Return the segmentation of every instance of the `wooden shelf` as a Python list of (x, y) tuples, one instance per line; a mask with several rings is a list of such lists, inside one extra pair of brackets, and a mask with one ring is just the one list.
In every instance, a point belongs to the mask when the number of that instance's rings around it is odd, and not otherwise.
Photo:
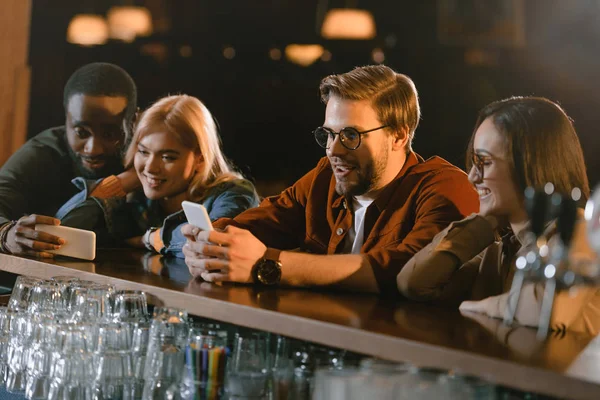
[(552, 396), (577, 399), (600, 399), (600, 340), (570, 332), (538, 342), (534, 330), (527, 328), (508, 329), (500, 321), (477, 315), (465, 316), (454, 310), (406, 302), (394, 302), (371, 295), (279, 288), (260, 288), (242, 285), (216, 285), (192, 280), (183, 261), (128, 249), (101, 249), (94, 263), (60, 259), (43, 262), (0, 254), (0, 269), (12, 273), (47, 278), (58, 275), (74, 275), (84, 279), (111, 283), (120, 288), (143, 290), (169, 306), (183, 308), (191, 314), (292, 337), (396, 361), (408, 361), (416, 365), (451, 369), (485, 378), (502, 385)]

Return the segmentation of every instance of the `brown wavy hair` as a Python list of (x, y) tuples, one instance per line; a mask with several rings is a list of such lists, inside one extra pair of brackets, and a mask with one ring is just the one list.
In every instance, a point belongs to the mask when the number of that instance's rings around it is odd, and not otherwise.
[(505, 146), (514, 180), (523, 191), (529, 186), (541, 191), (547, 182), (553, 183), (556, 192), (567, 195), (575, 188), (580, 188), (583, 201), (589, 197), (590, 191), (582, 149), (571, 119), (559, 105), (545, 98), (539, 97), (513, 97), (491, 103), (480, 111), (467, 151), (467, 168), (471, 169), (475, 133), (484, 120), (491, 118), (495, 126), (505, 139)]
[(394, 132), (405, 131), (408, 136), (406, 152), (411, 151), (413, 138), (421, 116), (417, 90), (413, 82), (408, 76), (398, 73), (385, 65), (373, 65), (369, 66), (358, 67), (347, 73), (327, 76), (321, 81), (320, 88), (321, 99), (326, 105), (332, 95), (343, 99), (354, 100), (370, 100), (380, 121)]

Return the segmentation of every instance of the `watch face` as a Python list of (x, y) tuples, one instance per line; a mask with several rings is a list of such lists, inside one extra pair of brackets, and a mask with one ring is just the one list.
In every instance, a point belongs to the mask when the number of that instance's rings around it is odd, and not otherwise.
[(257, 273), (257, 277), (259, 282), (267, 285), (271, 285), (275, 284), (279, 282), (281, 277), (281, 268), (279, 263), (272, 260), (264, 259), (258, 266)]

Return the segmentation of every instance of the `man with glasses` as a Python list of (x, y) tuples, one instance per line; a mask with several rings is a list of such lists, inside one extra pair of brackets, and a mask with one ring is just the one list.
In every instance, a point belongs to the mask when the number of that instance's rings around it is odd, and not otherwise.
[(326, 77), (320, 85), (321, 98), (326, 105), (325, 123), (313, 132), (317, 143), (325, 149), (327, 157), (320, 160), (315, 168), (279, 195), (265, 199), (259, 207), (248, 210), (235, 218), (218, 220), (214, 225), (217, 230), (207, 232), (190, 225), (183, 228), (189, 240), (183, 248), (187, 264), (192, 275), (211, 281), (253, 282), (267, 285), (282, 284), (294, 286), (336, 286), (352, 290), (397, 295), (396, 275), (409, 259), (450, 223), (478, 210), (478, 196), (464, 172), (438, 157), (425, 160), (412, 151), (411, 144), (420, 116), (417, 92), (411, 79), (385, 66), (358, 67), (348, 73)]
[(0, 169), (0, 253), (41, 257), (52, 257), (47, 251), (59, 248), (63, 242), (61, 238), (34, 230), (36, 224), (58, 225), (61, 221), (52, 217), (63, 204), (80, 190), (71, 181), (77, 177), (97, 179), (120, 173), (123, 169), (121, 157), (122, 151), (126, 146), (127, 132), (130, 128), (137, 108), (137, 92), (135, 84), (127, 72), (115, 65), (107, 63), (90, 63), (73, 72), (64, 89), (63, 103), (65, 108), (66, 125), (48, 129), (31, 139), (8, 159)]

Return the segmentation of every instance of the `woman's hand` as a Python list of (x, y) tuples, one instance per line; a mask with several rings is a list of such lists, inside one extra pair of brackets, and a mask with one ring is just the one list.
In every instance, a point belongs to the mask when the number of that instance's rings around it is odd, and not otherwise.
[(124, 192), (128, 193), (132, 192), (138, 188), (142, 186), (137, 173), (133, 167), (132, 167), (118, 175), (117, 177), (120, 181)]

